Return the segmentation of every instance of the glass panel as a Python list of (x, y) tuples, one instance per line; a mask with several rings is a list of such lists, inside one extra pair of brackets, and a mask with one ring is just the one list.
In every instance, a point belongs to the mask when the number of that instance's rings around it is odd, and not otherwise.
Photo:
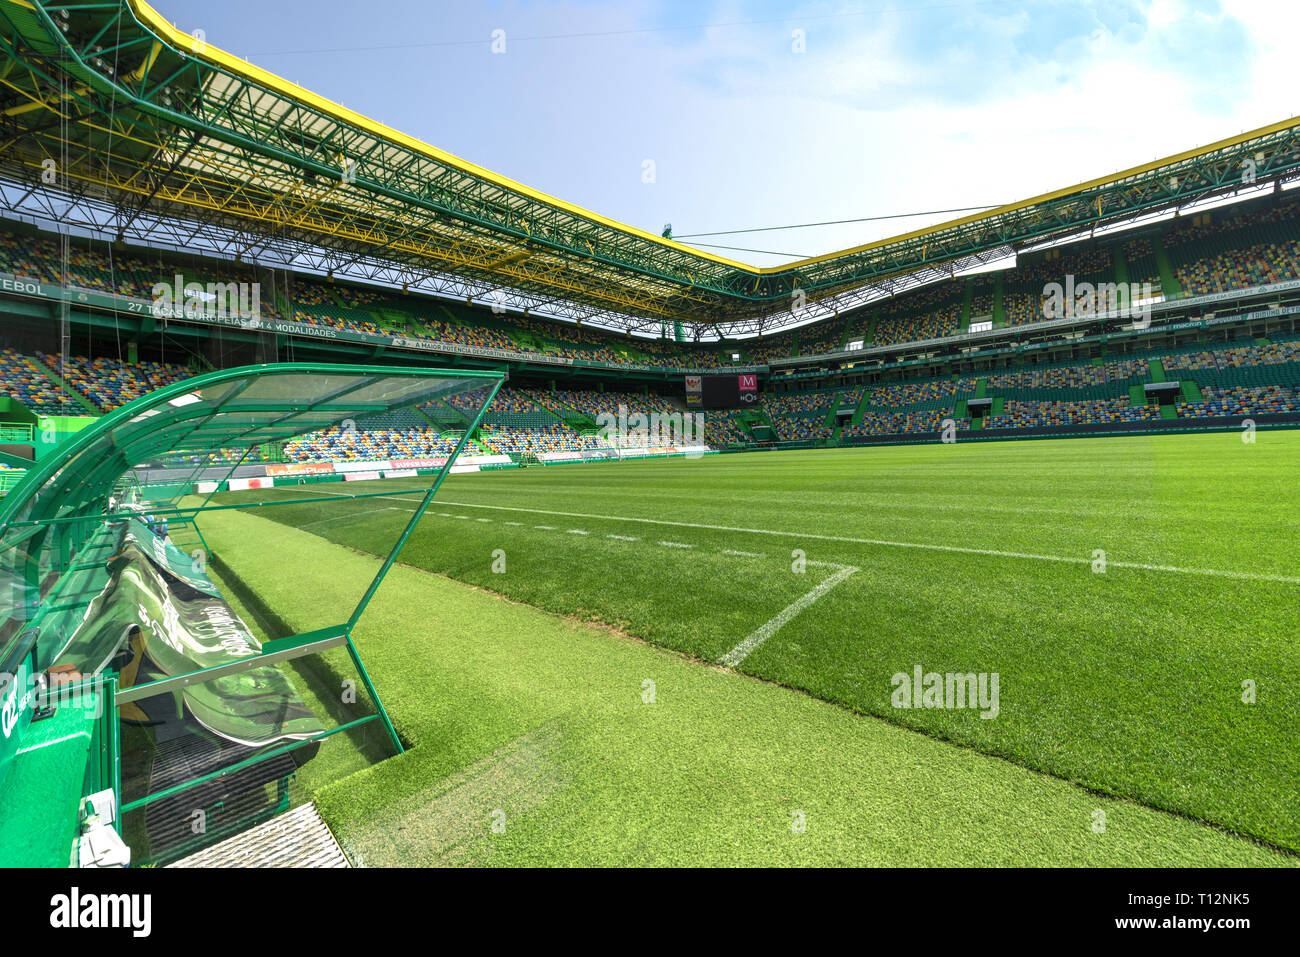
[[(160, 401), (155, 394), (109, 414), (66, 460), (32, 494), (10, 495), (0, 502), (0, 593), (8, 599), (0, 625), (5, 661), (18, 660), (38, 637), (37, 666), (46, 667), (81, 641), (83, 666), (97, 668), (121, 635), (88, 636), (82, 620), (109, 582), (120, 584), (120, 554), (133, 521), (142, 522), (156, 540), (138, 551), (168, 555), (160, 573), (165, 583), (184, 582), (181, 557), (202, 567), (211, 559), (193, 510), (222, 482), (212, 505), (250, 504), (259, 515), (278, 515), (280, 528), (319, 535), (348, 520), (345, 498), (379, 488), (354, 483), (402, 471), (402, 492), (428, 489), (455, 444), (428, 428), (408, 437), (363, 425), (360, 441), (340, 441), (340, 423), (375, 420), (375, 407), (391, 410), (439, 396), (472, 391), (473, 399), (457, 399), (462, 411), (474, 415), (497, 380), (491, 377), (412, 371), (386, 374), (335, 367), (324, 370), (299, 367), (238, 370), (234, 377), (204, 384), (199, 376), (187, 390)], [(297, 489), (305, 474), (267, 476), (267, 461), (294, 467), (308, 465), (313, 482), (340, 483), (336, 488), (281, 509), (269, 507), (303, 497)], [(339, 603), (354, 606), (370, 583), (366, 576), (352, 576), (329, 584)], [(419, 494), (407, 506), (394, 502), (378, 532), (395, 541)], [(231, 469), (245, 456), (264, 481), (250, 481)], [(266, 551), (280, 561), (292, 561), (276, 544), (268, 541)], [(307, 411), (304, 406), (329, 398), (329, 410)], [(310, 627), (338, 623), (324, 612)], [(308, 432), (313, 434), (291, 448), (285, 441)], [(284, 637), (284, 628), (275, 628), (266, 637)]]

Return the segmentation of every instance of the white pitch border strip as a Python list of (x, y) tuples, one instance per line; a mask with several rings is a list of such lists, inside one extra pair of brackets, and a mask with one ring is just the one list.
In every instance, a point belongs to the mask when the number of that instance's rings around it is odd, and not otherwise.
[[(439, 501), (444, 506), (488, 509), (604, 521), (628, 522), (707, 530), (878, 546), (1073, 564), (1091, 565), (1094, 559), (1081, 556), (1064, 556), (947, 545), (871, 539), (803, 532), (716, 525), (639, 517), (618, 516), (473, 503)], [(1190, 575), (1221, 577), (1240, 580), (1266, 581), (1300, 586), (1300, 576), (1115, 561), (1107, 558), (1106, 568), (1120, 568)], [(393, 495), (392, 500), (403, 500)]]
[[(1051, 555), (959, 546), (871, 539), (813, 533), (715, 525), (638, 517), (616, 516), (487, 504), (439, 501), (444, 506), (488, 509), (605, 521), (616, 521), (730, 532), (900, 548), (1072, 564), (1092, 565), (1092, 557)], [(1106, 567), (1190, 575), (1220, 577), (1239, 580), (1262, 581), (1300, 586), (1300, 576), (1127, 562), (1106, 559)], [(383, 496), (388, 499), (410, 503), (410, 499), (395, 496)], [(354, 496), (325, 492), (347, 498)], [(533, 526), (544, 530), (550, 526)]]
[(740, 642), (719, 660), (719, 664), (732, 668), (739, 666), (745, 659), (791, 620), (824, 595), (861, 569), (855, 566), (809, 561), (807, 565), (833, 568), (837, 571), (787, 607)]

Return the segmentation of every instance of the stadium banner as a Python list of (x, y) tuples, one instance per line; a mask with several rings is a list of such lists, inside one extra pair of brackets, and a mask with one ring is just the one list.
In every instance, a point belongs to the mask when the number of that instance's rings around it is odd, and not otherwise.
[(609, 461), (619, 458), (618, 451), (613, 449), (584, 449), (553, 452), (538, 453), (537, 459), (544, 464), (557, 464), (596, 461)]
[(450, 467), (450, 473), (455, 474), (460, 474), (480, 471), (480, 466), (477, 464), (456, 464)]
[(343, 474), (344, 481), (361, 481), (378, 480), (381, 476), (380, 471), (348, 471)]
[(752, 405), (757, 401), (758, 393), (757, 376), (753, 374), (743, 374), (739, 376), (738, 390), (739, 392), (738, 398), (742, 405)]
[(408, 478), (417, 477), (420, 473), (415, 469), (396, 469), (392, 470), (388, 470), (383, 473), (384, 478)]
[(195, 493), (207, 495), (216, 492), (220, 483), (213, 481), (198, 481), (195, 486)]
[(401, 459), (391, 460), (389, 464), (393, 470), (436, 469), (440, 469), (447, 463), (447, 456), (437, 458)]
[(336, 461), (332, 463), (333, 471), (340, 474), (345, 474), (355, 472), (376, 472), (388, 470), (394, 466), (387, 460), (370, 460), (368, 461)]
[(323, 462), (292, 462), (266, 464), (266, 471), (268, 476), (276, 477), (281, 476), (285, 477), (303, 475), (333, 474), (334, 470), (332, 464)]
[(195, 557), (185, 553), (168, 540), (153, 533), (142, 520), (135, 518), (129, 520), (122, 541), (122, 552), (129, 555), (131, 548), (147, 557), (159, 568), (191, 588), (215, 598), (220, 598), (220, 593), (204, 572), (202, 562)]
[(227, 487), (229, 491), (239, 491), (252, 489), (269, 488), (274, 487), (274, 478), (233, 478), (228, 481)]
[(630, 447), (617, 450), (618, 456), (624, 458), (660, 457), (680, 454), (684, 454), (682, 450), (676, 447), (657, 447)]
[(685, 377), (686, 405), (689, 407), (698, 407), (702, 405), (702, 377), (698, 375), (689, 375)]
[[(130, 660), (120, 669), (122, 688), (260, 656), (262, 645), (220, 594), (202, 567), (167, 542), (149, 542), (154, 536), (141, 521), (116, 526), (123, 534), (97, 582), (96, 592), (57, 656), (87, 675), (106, 667), (117, 655), (126, 654)], [(186, 717), (179, 716), (172, 692), (124, 705), (121, 718), (129, 722), (167, 723), (192, 720), (226, 740), (251, 747), (311, 737), (324, 729), (281, 669), (271, 665), (190, 684), (181, 691)]]

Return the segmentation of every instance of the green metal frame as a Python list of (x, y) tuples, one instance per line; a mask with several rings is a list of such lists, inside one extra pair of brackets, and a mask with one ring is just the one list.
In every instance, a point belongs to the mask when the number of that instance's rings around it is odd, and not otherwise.
[[(108, 516), (103, 506), (125, 473), (160, 444), (148, 432), (200, 417), (202, 422), (186, 432), (197, 449), (221, 449), (241, 439), (251, 447), (266, 440), (259, 433), (280, 424), (286, 439), (334, 423), (308, 413), (353, 417), (360, 411), (385, 411), (428, 400), (445, 380), (480, 382), (488, 389), (470, 430), (466, 431), (436, 476), (346, 623), (267, 642), (259, 656), (116, 690), (113, 707), (220, 677), (345, 646), (375, 709), (376, 713), (250, 758), (232, 768), (225, 768), (129, 803), (123, 813), (243, 767), (375, 720), (381, 721), (398, 755), (405, 750), (353, 638), (355, 627), (506, 378), (501, 372), (299, 363), (248, 366), (208, 373), (179, 382), (133, 401), (101, 418), (31, 469), (24, 480), (0, 505), (0, 532), (4, 545), (38, 551), (47, 535), (59, 534), (64, 573), (77, 566), (65, 557), (87, 543)], [(232, 409), (228, 414), (237, 418), (249, 411), (270, 414), (272, 419), (203, 432), (204, 426), (222, 413), (228, 404), (253, 385), (274, 376), (322, 374), (348, 381), (317, 400), (265, 400)], [(66, 573), (4, 650), (6, 661), (30, 655), (41, 619), (53, 605)], [(401, 391), (396, 400), (340, 403), (347, 396), (386, 381), (430, 379), (430, 390)], [(149, 512), (158, 516), (177, 515), (203, 538), (195, 518), (207, 511), (251, 507), (255, 503), (212, 505), (210, 494), (197, 505), (170, 504)], [(118, 455), (86, 465), (78, 459), (99, 445), (107, 435)], [(306, 501), (337, 503), (367, 496), (319, 496), (258, 503), (256, 507), (296, 504)], [(227, 382), (240, 383), (209, 404), (182, 400)], [(46, 484), (59, 475), (64, 485), (51, 491)], [(120, 795), (120, 762), (112, 773)], [(45, 503), (38, 495), (54, 495), (53, 503)], [(55, 514), (70, 505), (74, 514)], [(29, 575), (40, 571), (29, 562)], [(18, 518), (30, 506), (32, 515)], [(81, 490), (74, 500), (69, 490)], [(201, 404), (194, 414), (185, 411)], [(161, 447), (172, 447), (167, 437)]]

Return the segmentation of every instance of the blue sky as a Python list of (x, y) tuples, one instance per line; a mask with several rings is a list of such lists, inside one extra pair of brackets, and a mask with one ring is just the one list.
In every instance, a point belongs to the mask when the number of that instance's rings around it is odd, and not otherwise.
[[(1300, 113), (1290, 40), (1300, 34), (1300, 5), (1286, 0), (847, 0), (843, 3), (709, 2), (448, 2), (444, 0), (153, 0), (156, 7), (179, 26), (312, 90), (490, 169), (617, 219), (657, 232), (670, 221), (676, 235), (1009, 202), (1140, 163)], [(800, 255), (820, 254), (948, 218), (940, 216), (703, 239), (707, 242)], [(752, 252), (723, 253), (765, 266), (784, 259)], [(493, 30), (505, 31), (505, 53), (491, 52)]]

